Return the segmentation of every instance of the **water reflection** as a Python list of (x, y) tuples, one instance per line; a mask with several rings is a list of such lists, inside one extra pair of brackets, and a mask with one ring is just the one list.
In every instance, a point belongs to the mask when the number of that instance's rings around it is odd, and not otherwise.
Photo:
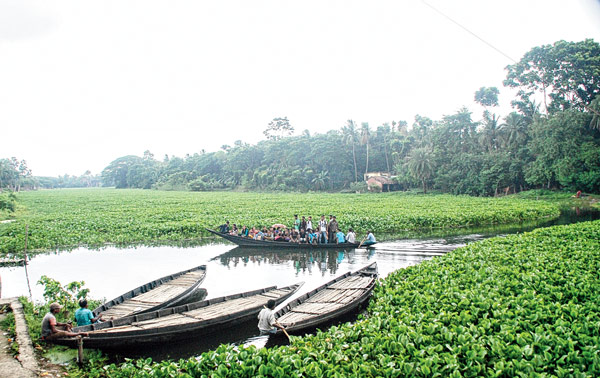
[[(340, 264), (347, 262), (351, 264), (355, 264), (355, 250), (310, 250), (312, 249), (300, 250), (279, 249), (248, 247), (240, 247), (238, 246), (227, 252), (212, 259), (211, 261), (219, 261), (223, 266), (234, 268), (241, 266), (268, 264), (274, 265), (285, 264), (291, 264), (296, 273), (296, 277), (306, 274), (311, 274), (315, 271), (320, 271), (322, 276), (328, 275), (336, 275)], [(373, 250), (367, 254), (367, 259), (376, 252)]]

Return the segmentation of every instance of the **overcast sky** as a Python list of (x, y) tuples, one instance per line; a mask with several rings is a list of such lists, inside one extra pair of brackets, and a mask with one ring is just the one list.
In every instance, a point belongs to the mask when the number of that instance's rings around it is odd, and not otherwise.
[[(533, 47), (561, 40), (580, 41), (589, 37), (600, 43), (600, 0), (498, 0), (284, 1), (228, 1), (47, 1), (0, 0), (0, 158), (26, 159), (35, 176), (82, 175), (87, 169), (96, 175), (113, 160), (124, 155), (141, 155), (148, 149), (161, 161), (165, 154), (181, 157), (204, 150), (213, 151), (239, 140), (253, 144), (264, 138), (262, 132), (273, 118), (287, 116), (297, 133), (307, 129), (312, 133), (341, 128), (348, 119), (369, 123), (372, 129), (386, 122), (405, 120), (411, 125), (416, 114), (436, 119), (467, 106), (478, 120), (483, 110), (473, 102), (474, 92), (482, 86), (496, 86), (501, 90), (499, 114), (506, 116), (513, 93), (502, 86), (506, 67)], [(448, 16), (494, 47), (486, 44), (444, 16)]]

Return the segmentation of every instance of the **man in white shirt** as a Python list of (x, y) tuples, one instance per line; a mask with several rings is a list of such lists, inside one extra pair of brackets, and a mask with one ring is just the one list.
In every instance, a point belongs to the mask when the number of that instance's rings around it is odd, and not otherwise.
[(271, 298), (267, 303), (266, 307), (261, 310), (258, 315), (259, 322), (258, 326), (261, 335), (275, 334), (277, 332), (277, 328), (284, 330), (284, 327), (279, 324), (276, 319), (273, 311), (275, 307), (275, 301)]
[(323, 214), (320, 219), (318, 224), (319, 226), (319, 242), (320, 244), (327, 243), (328, 239), (327, 229), (328, 223)]
[(348, 232), (345, 238), (346, 238), (346, 242), (353, 243), (357, 242), (356, 241), (356, 235), (354, 232), (352, 228), (349, 228)]

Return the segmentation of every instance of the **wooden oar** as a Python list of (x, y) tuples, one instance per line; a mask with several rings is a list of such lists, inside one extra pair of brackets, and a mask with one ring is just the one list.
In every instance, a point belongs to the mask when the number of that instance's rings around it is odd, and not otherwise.
[(367, 234), (360, 243), (358, 247), (356, 248), (361, 248), (362, 245), (365, 240), (367, 239), (368, 235), (369, 234)]
[(289, 335), (285, 329), (281, 324), (277, 323), (275, 324), (278, 324), (281, 328), (279, 329), (281, 329), (283, 333), (287, 336), (289, 342), (291, 343), (291, 339)]

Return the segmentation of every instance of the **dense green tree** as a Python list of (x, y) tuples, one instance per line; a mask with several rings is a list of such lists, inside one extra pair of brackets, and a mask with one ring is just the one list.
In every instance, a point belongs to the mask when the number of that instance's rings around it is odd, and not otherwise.
[(481, 87), (475, 94), (475, 101), (485, 107), (493, 107), (498, 105), (498, 100), (499, 90), (495, 87)]
[(507, 66), (507, 79), (503, 82), (507, 86), (519, 89), (518, 94), (519, 99), (512, 102), (520, 109), (524, 107), (534, 94), (538, 94), (542, 96), (546, 113), (559, 111), (574, 107), (580, 110), (584, 110), (600, 92), (600, 45), (591, 39), (586, 39), (585, 41), (577, 42), (558, 41), (551, 45), (535, 47), (525, 54), (521, 60), (515, 64)]

